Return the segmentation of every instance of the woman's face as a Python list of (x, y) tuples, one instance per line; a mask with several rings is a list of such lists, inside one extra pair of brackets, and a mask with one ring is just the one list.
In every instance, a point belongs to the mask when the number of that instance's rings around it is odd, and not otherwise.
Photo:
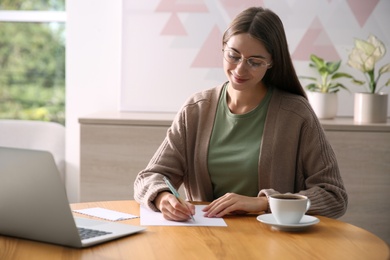
[(268, 68), (270, 68), (272, 63), (272, 59), (271, 55), (260, 41), (251, 37), (248, 33), (243, 33), (231, 37), (224, 46), (224, 58), (223, 67), (232, 87), (237, 90), (246, 90), (259, 86)]

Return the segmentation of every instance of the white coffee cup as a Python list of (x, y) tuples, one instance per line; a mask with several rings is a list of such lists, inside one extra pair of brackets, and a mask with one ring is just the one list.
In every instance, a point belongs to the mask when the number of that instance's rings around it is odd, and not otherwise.
[(311, 203), (307, 196), (296, 194), (275, 194), (268, 197), (271, 211), (275, 219), (278, 224), (298, 224), (304, 215), (310, 207)]

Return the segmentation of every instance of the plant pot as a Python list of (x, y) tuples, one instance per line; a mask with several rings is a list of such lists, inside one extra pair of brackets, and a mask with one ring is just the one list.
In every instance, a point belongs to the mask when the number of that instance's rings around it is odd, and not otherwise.
[(312, 92), (308, 92), (308, 98), (311, 105), (315, 113), (319, 119), (332, 119), (336, 116), (338, 108), (338, 102), (337, 93), (328, 93)]
[(388, 94), (384, 93), (374, 93), (376, 94), (368, 93), (355, 93), (354, 100), (354, 121), (358, 123), (385, 123), (387, 120), (387, 114)]

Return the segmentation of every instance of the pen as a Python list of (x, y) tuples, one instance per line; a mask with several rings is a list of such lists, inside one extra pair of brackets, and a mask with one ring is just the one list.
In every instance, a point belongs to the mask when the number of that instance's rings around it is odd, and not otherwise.
[[(173, 186), (168, 179), (169, 178), (164, 177), (163, 178), (165, 182), (168, 186), (170, 190), (173, 194), (179, 201), (179, 202), (185, 206), (190, 210), (183, 199), (181, 198), (179, 193), (178, 192)], [(190, 218), (191, 217), (194, 222), (195, 220), (192, 214), (190, 214)]]

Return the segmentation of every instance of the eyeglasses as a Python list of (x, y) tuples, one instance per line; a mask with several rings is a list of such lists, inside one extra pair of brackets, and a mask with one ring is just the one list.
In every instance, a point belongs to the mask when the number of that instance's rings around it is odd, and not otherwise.
[(223, 55), (225, 60), (231, 64), (237, 65), (243, 61), (244, 60), (246, 60), (246, 62), (250, 69), (255, 70), (268, 67), (272, 63), (269, 63), (262, 59), (258, 58), (251, 57), (249, 58), (245, 58), (237, 52), (231, 49), (223, 49)]

